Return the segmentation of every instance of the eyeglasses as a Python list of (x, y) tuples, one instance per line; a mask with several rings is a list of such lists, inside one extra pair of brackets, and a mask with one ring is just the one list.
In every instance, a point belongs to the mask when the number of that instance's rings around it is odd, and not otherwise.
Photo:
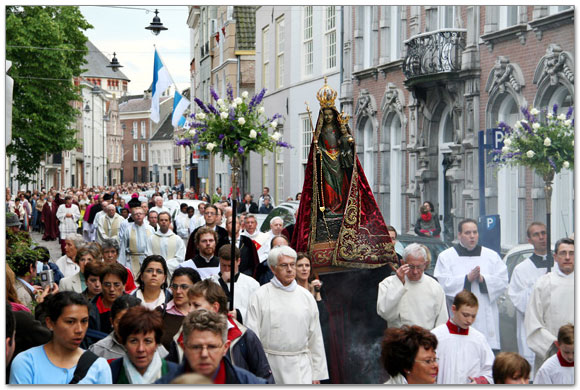
[(144, 272), (150, 274), (155, 273), (159, 275), (163, 275), (165, 273), (164, 270), (160, 269), (155, 269), (149, 268), (144, 271)]
[(418, 266), (411, 265), (407, 264), (410, 271), (411, 270), (422, 270), (426, 267), (424, 265)]
[(109, 288), (113, 286), (115, 288), (120, 288), (122, 285), (122, 283), (118, 282), (110, 283), (112, 282), (104, 282), (102, 284), (104, 288)]
[(187, 290), (192, 286), (188, 284), (171, 284), (170, 288), (176, 291), (180, 288), (183, 290)]
[(191, 345), (187, 345), (186, 343), (186, 348), (187, 348), (199, 354), (200, 353), (205, 349), (211, 354), (214, 353), (223, 346), (223, 344), (219, 345), (210, 344), (206, 345), (197, 345), (199, 344)]
[(217, 214), (214, 212), (205, 212), (204, 215), (210, 216), (215, 215)]
[(279, 264), (275, 267), (279, 267), (283, 269), (295, 269), (296, 267), (296, 263), (285, 263), (283, 264)]
[(436, 357), (434, 358), (433, 358), (425, 360), (415, 360), (415, 362), (419, 362), (426, 363), (428, 365), (433, 365), (438, 363), (440, 358)]

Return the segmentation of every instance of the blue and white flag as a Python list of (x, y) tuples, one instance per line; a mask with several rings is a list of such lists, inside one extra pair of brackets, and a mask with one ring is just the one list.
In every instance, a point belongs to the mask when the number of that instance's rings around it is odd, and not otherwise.
[(174, 96), (173, 110), (172, 119), (172, 125), (175, 127), (184, 127), (186, 120), (183, 114), (190, 104), (189, 100), (181, 95), (179, 92), (175, 91)]
[(151, 113), (150, 118), (156, 123), (158, 123), (160, 119), (160, 96), (168, 87), (172, 85), (172, 79), (166, 67), (161, 60), (155, 48), (154, 61), (154, 67), (152, 88), (151, 109)]

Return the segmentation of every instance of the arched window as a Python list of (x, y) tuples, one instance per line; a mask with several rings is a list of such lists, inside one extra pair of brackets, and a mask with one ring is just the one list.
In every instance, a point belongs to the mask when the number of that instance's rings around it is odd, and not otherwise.
[(403, 174), (401, 143), (402, 135), (402, 127), (400, 115), (392, 111), (386, 115), (383, 127), (382, 134), (382, 168), (381, 193), (381, 210), (387, 223), (395, 227), (400, 232), (402, 227), (401, 215), (402, 207), (401, 209), (402, 201), (401, 197)]
[(374, 149), (373, 134), (373, 128), (371, 120), (369, 118), (365, 118), (360, 123), (356, 140), (357, 144), (357, 153), (360, 161), (363, 167), (366, 178), (371, 189), (374, 187), (374, 176), (375, 172), (374, 165), (375, 162), (373, 156)]

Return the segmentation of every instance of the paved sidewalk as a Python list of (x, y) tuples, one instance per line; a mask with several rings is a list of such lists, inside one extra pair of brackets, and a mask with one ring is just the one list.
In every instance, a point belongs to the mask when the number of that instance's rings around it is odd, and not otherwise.
[(37, 246), (41, 246), (46, 247), (49, 251), (52, 261), (56, 261), (58, 259), (62, 256), (61, 251), (60, 245), (58, 239), (54, 241), (42, 241), (42, 234), (37, 232), (30, 232), (30, 236)]

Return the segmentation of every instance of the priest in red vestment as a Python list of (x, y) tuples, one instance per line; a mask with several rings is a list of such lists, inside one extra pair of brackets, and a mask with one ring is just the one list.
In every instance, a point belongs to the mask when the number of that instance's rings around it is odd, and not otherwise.
[(54, 200), (53, 196), (48, 196), (47, 200), (44, 205), (41, 214), (41, 220), (44, 224), (45, 228), (44, 234), (42, 240), (48, 241), (52, 241), (58, 238), (60, 233), (58, 227), (58, 221), (56, 217), (56, 213), (58, 209), (58, 204)]

